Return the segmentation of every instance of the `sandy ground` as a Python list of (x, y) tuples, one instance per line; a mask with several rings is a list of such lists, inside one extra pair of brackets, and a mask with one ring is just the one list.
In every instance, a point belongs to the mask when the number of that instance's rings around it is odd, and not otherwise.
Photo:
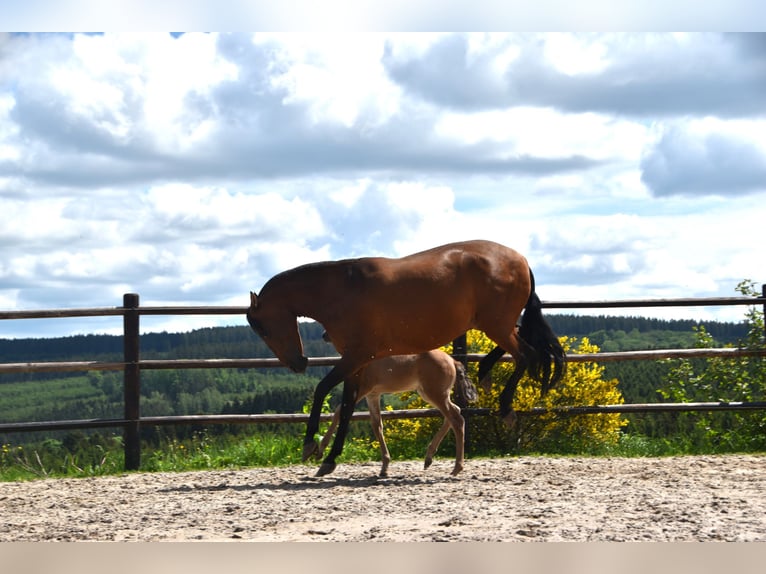
[(766, 541), (766, 456), (691, 456), (667, 458), (549, 458), (467, 459), (465, 472), (455, 478), (449, 476), (453, 461), (440, 458), (425, 472), (421, 462), (392, 462), (389, 479), (377, 479), (378, 464), (340, 464), (334, 474), (318, 479), (312, 477), (314, 466), (177, 473), (127, 473), (120, 476), (82, 479), (51, 479), (17, 483), (0, 483), (0, 541), (161, 541), (165, 540), (248, 541), (757, 541)]

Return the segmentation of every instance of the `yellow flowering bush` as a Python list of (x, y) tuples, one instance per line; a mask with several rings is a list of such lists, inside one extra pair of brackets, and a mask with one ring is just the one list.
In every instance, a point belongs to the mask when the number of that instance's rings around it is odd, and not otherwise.
[[(570, 363), (564, 379), (544, 397), (540, 396), (540, 384), (525, 375), (519, 383), (513, 405), (519, 416), (515, 426), (510, 428), (496, 415), (469, 418), (467, 435), (473, 452), (486, 453), (533, 452), (582, 452), (617, 443), (621, 429), (628, 422), (619, 414), (570, 415), (553, 413), (527, 416), (523, 413), (536, 407), (551, 408), (566, 406), (586, 406), (624, 403), (616, 379), (607, 380), (603, 378), (604, 367), (592, 362)], [(441, 417), (390, 421), (386, 425), (386, 437), (392, 452), (401, 452), (403, 456), (420, 456), (433, 435), (442, 423)], [(514, 367), (514, 362), (498, 362), (491, 372), (492, 386), (488, 391), (478, 386), (479, 398), (469, 407), (486, 407), (496, 413), (500, 394)], [(469, 353), (487, 353), (496, 345), (480, 331), (469, 331), (467, 339)], [(573, 350), (571, 340), (563, 336), (560, 340), (567, 354), (585, 354), (596, 353), (600, 350), (584, 337)], [(408, 408), (430, 408), (415, 392), (402, 395)], [(468, 363), (468, 375), (473, 381), (477, 380), (478, 363)], [(451, 432), (445, 440), (449, 449), (455, 448)], [(452, 352), (448, 345), (444, 350)]]

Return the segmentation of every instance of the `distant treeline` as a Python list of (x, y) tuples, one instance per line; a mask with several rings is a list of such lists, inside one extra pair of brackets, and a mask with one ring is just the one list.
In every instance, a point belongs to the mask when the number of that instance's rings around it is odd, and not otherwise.
[[(148, 333), (140, 335), (141, 357), (147, 359), (208, 358), (253, 358), (274, 356), (261, 339), (247, 326), (234, 326), (197, 329), (186, 333)], [(575, 337), (590, 336), (600, 333), (649, 333), (667, 331), (689, 334), (693, 328), (702, 325), (720, 344), (735, 343), (747, 333), (745, 323), (730, 323), (710, 321), (702, 322), (691, 320), (668, 320), (637, 317), (589, 316), (546, 314), (556, 334)], [(123, 352), (123, 340), (121, 335), (98, 335), (91, 334), (52, 338), (0, 339), (0, 363), (92, 360), (120, 360)], [(333, 347), (322, 340), (323, 326), (314, 322), (303, 322), (299, 326), (306, 355), (311, 356), (336, 355)]]
[[(241, 358), (273, 356), (261, 339), (247, 326), (203, 328), (184, 333), (155, 332), (142, 334), (140, 340), (142, 358)], [(123, 337), (119, 335), (104, 335), (88, 334), (49, 338), (0, 339), (0, 362), (73, 361), (82, 356), (88, 360), (114, 359), (119, 360), (123, 352)], [(330, 346), (321, 339), (323, 329), (315, 321), (298, 324), (305, 344), (319, 342), (323, 351)]]
[(642, 333), (658, 331), (669, 331), (690, 333), (696, 327), (703, 325), (708, 333), (721, 343), (735, 343), (747, 334), (747, 325), (743, 322), (736, 323), (726, 322), (686, 320), (671, 320), (626, 316), (582, 316), (567, 314), (552, 314), (545, 314), (554, 330), (558, 335), (581, 336), (588, 335), (600, 331), (620, 331), (629, 332), (635, 330)]

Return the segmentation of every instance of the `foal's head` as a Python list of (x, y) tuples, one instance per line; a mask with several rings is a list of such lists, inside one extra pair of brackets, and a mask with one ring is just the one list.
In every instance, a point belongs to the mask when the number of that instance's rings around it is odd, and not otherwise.
[(263, 297), (259, 298), (255, 293), (251, 292), (251, 303), (246, 315), (251, 328), (260, 336), (280, 361), (295, 372), (304, 372), (309, 361), (303, 354), (302, 343), (298, 329), (297, 318), (293, 315), (284, 306), (273, 303), (264, 304)]

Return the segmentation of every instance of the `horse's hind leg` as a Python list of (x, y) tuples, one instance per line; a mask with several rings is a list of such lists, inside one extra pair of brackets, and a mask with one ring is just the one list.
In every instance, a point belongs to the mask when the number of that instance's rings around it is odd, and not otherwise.
[(527, 354), (534, 351), (530, 348), (528, 344), (516, 336), (518, 343), (518, 347), (512, 354), (514, 357), (515, 367), (504, 388), (500, 396), (500, 401), (499, 408), (501, 417), (508, 427), (512, 428), (516, 424), (517, 418), (516, 414), (513, 408), (513, 404), (518, 384), (526, 371), (528, 365)]
[(485, 357), (480, 360), (478, 368), (478, 379), (479, 383), (487, 393), (490, 391), (491, 385), (490, 373), (492, 368), (499, 359), (505, 354), (505, 350), (499, 346), (495, 346)]
[(336, 467), (335, 459), (341, 454), (349, 426), (356, 402), (358, 388), (355, 380), (351, 379), (344, 382), (342, 401), (340, 409), (340, 419), (331, 450), (319, 468), (315, 476), (320, 477), (328, 474), (334, 471)]
[(499, 402), (500, 416), (508, 427), (512, 427), (516, 424), (517, 418), (516, 414), (513, 408), (513, 402), (518, 384), (526, 368), (521, 366), (518, 362), (511, 376), (508, 380), (500, 396)]
[(526, 357), (529, 353), (534, 352), (524, 340), (519, 337), (514, 328), (507, 337), (499, 339), (489, 333), (486, 334), (501, 347), (506, 349), (514, 358), (515, 366), (513, 371), (500, 395), (499, 406), (499, 412), (500, 416), (509, 427), (513, 427), (516, 422), (516, 415), (513, 409), (513, 402), (518, 384), (527, 369), (528, 362)]

